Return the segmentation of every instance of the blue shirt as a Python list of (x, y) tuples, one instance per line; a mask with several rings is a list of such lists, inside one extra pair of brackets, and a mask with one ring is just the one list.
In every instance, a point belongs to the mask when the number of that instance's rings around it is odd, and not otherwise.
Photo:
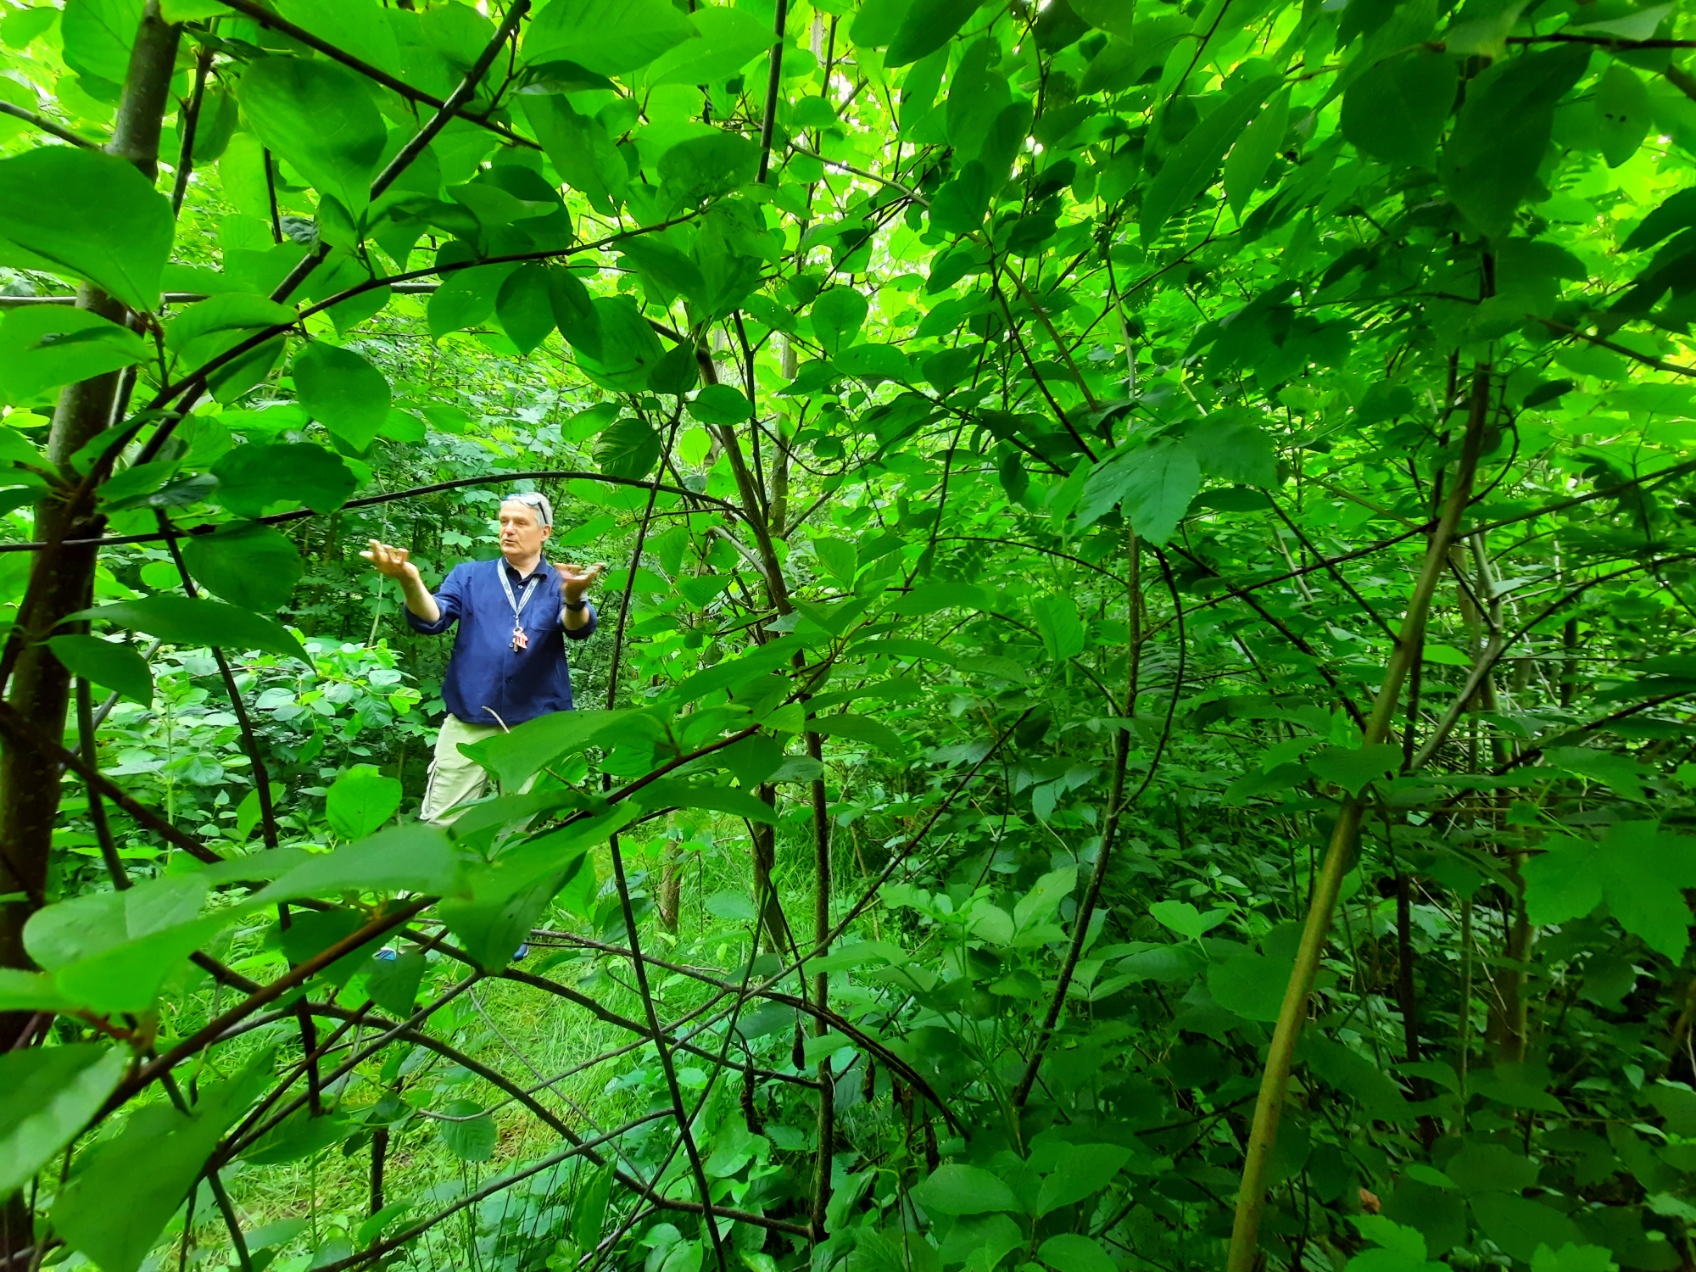
[[(529, 576), (520, 577), (518, 571), (501, 559), (460, 564), (452, 570), (434, 595), (441, 612), (437, 621), (428, 622), (405, 610), (408, 625), (421, 634), (440, 635), (458, 620), (458, 630), (441, 691), (448, 711), (466, 724), (496, 724), (498, 719), (510, 726), (574, 706), (564, 639), (584, 640), (594, 632), (598, 619), (591, 603), (586, 625), (569, 631), (564, 628), (562, 586), (558, 573), (543, 559)], [(514, 614), (500, 579), (504, 570), (515, 600), (521, 600), (527, 580), (532, 590), (520, 619), (529, 645), (518, 652), (512, 649)]]

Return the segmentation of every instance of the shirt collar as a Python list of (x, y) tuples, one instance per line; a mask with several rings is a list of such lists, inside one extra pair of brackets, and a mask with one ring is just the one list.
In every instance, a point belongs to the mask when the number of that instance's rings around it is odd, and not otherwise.
[(534, 570), (528, 575), (520, 576), (518, 572), (504, 557), (498, 558), (500, 567), (510, 579), (521, 585), (532, 578), (543, 577), (549, 567), (544, 555), (540, 558)]

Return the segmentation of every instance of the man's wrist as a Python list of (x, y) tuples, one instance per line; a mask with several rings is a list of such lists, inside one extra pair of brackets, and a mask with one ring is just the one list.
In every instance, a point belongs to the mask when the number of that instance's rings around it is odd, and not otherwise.
[(586, 596), (580, 595), (576, 598), (566, 595), (563, 599), (564, 606), (575, 611), (580, 611), (584, 609), (588, 606), (589, 602)]

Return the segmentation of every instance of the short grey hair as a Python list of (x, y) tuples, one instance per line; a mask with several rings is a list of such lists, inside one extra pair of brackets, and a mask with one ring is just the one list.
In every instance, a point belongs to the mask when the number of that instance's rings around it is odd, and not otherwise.
[(502, 505), (515, 502), (520, 503), (530, 508), (536, 517), (538, 525), (544, 528), (550, 528), (554, 523), (554, 519), (552, 505), (548, 498), (539, 492), (513, 492), (502, 498)]

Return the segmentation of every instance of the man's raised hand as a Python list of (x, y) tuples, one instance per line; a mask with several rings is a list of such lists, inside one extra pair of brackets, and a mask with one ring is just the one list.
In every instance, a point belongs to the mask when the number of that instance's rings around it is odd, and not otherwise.
[(403, 581), (420, 577), (416, 566), (409, 562), (409, 550), (393, 547), (373, 538), (369, 542), (369, 549), (360, 553), (361, 557), (371, 562), (380, 573), (387, 577)]
[(564, 599), (573, 603), (581, 600), (584, 595), (602, 576), (608, 568), (606, 563), (598, 563), (585, 567), (575, 565), (559, 564), (554, 567), (560, 576)]

